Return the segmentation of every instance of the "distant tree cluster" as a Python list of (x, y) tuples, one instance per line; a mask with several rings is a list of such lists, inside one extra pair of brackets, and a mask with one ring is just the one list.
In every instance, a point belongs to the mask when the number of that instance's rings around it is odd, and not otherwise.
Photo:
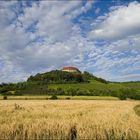
[(110, 96), (117, 97), (121, 100), (123, 100), (127, 99), (127, 98), (140, 100), (140, 92), (139, 94), (136, 90), (129, 88), (123, 88), (119, 90), (103, 89), (89, 89), (91, 90), (85, 89), (73, 88), (69, 88), (64, 90), (63, 88), (59, 88), (53, 89), (55, 88), (50, 88), (43, 86), (35, 89), (31, 88), (33, 89), (29, 89), (26, 91), (27, 90), (21, 91), (21, 94), (28, 94), (26, 93), (33, 95), (50, 95), (50, 96), (54, 95), (58, 95), (75, 96)]
[(54, 70), (52, 71), (41, 74), (38, 74), (34, 76), (30, 76), (27, 81), (29, 82), (38, 81), (43, 81), (49, 83), (77, 83), (86, 82), (89, 80), (85, 78), (83, 74), (76, 72), (74, 72), (72, 73), (59, 70)]
[(104, 84), (110, 83), (104, 79), (100, 78), (97, 77), (90, 73), (85, 71), (83, 74), (85, 78), (89, 80), (93, 80), (93, 79), (102, 83), (106, 83)]
[(39, 74), (39, 73), (34, 76), (30, 76), (27, 81), (29, 82), (38, 81), (42, 81), (48, 83), (74, 83), (89, 82), (89, 80), (95, 80), (106, 84), (109, 83), (105, 80), (101, 78), (99, 78), (90, 73), (85, 71), (84, 73), (72, 72), (74, 73), (58, 70), (55, 70), (41, 74)]

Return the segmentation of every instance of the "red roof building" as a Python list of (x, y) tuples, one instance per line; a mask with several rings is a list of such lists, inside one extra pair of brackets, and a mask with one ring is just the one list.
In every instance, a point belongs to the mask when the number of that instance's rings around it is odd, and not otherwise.
[(78, 68), (74, 67), (63, 67), (62, 71), (73, 72), (80, 72), (80, 70)]

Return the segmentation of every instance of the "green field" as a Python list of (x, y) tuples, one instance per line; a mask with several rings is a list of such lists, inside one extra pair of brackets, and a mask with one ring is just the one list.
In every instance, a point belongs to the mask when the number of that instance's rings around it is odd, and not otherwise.
[[(14, 98), (18, 99), (18, 96), (21, 95), (21, 96), (19, 99), (44, 99), (48, 99), (50, 95), (51, 96), (55, 94), (56, 96), (60, 96), (59, 99), (69, 98), (72, 99), (78, 98), (79, 99), (83, 98), (88, 99), (93, 99), (97, 97), (98, 96), (104, 96), (98, 98), (105, 98), (107, 95), (109, 99), (111, 95), (112, 96), (114, 96), (111, 98), (119, 97), (117, 98), (123, 99), (123, 100), (128, 98), (131, 99), (140, 99), (140, 82), (117, 83), (110, 82), (106, 83), (103, 83), (99, 81), (93, 80), (88, 81), (90, 82), (74, 83), (67, 83), (63, 84), (51, 83), (46, 84), (46, 83), (28, 82), (20, 83), (13, 85), (6, 86), (1, 88), (1, 95), (9, 96), (8, 99), (12, 99)], [(29, 95), (32, 95), (32, 97), (25, 97)], [(66, 96), (70, 96), (71, 97), (66, 97)], [(76, 96), (80, 96), (81, 97), (76, 97)]]
[[(105, 96), (57, 96), (58, 98), (58, 100), (118, 100), (118, 98), (117, 97)], [(29, 95), (27, 96), (7, 96), (7, 100), (49, 100), (51, 96), (45, 96), (47, 95), (42, 96), (38, 96), (34, 95), (35, 96)], [(0, 100), (3, 100), (3, 96), (0, 96)]]
[(127, 87), (134, 88), (140, 90), (140, 82), (129, 82), (127, 83), (122, 83), (120, 84)]
[[(76, 89), (87, 90), (85, 89), (89, 90), (96, 89), (107, 90), (111, 89), (109, 90), (118, 90), (122, 88), (126, 88), (126, 85), (121, 84), (117, 83), (112, 83), (106, 84), (93, 80), (91, 80), (90, 83), (83, 83), (69, 84), (51, 84), (50, 83), (49, 88), (55, 88), (53, 89), (61, 88), (65, 90), (72, 88)], [(140, 82), (139, 85), (140, 87)]]

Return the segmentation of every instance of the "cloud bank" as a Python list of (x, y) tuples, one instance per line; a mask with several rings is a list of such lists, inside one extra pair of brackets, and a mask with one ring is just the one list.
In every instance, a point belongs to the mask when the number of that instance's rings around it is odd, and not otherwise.
[[(78, 67), (82, 70), (86, 70), (100, 77), (105, 78), (108, 80), (119, 81), (140, 80), (140, 60), (140, 15), (139, 17), (140, 9), (140, 3), (136, 2), (132, 2), (125, 6), (121, 6), (114, 9), (112, 8), (108, 13), (104, 13), (100, 10), (100, 15), (94, 19), (93, 15), (98, 13), (96, 7), (94, 11), (94, 2), (70, 1), (71, 2), (57, 1), (50, 2), (48, 1), (31, 2), (21, 1), (7, 1), (9, 2), (0, 1), (0, 52), (0, 82), (17, 82), (26, 80), (29, 75), (47, 71), (53, 69), (61, 69), (63, 66), (70, 65)], [(83, 25), (79, 22), (83, 17), (86, 17)], [(95, 12), (88, 15), (91, 10)], [(90, 22), (86, 21), (90, 18)]]

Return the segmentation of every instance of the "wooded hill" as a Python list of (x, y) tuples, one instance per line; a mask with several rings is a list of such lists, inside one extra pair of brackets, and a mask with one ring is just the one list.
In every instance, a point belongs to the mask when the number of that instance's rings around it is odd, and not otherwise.
[(82, 72), (84, 73), (76, 72), (74, 73), (66, 72), (58, 70), (54, 70), (52, 71), (40, 74), (36, 74), (35, 76), (30, 76), (26, 82), (22, 82), (14, 84), (12, 83), (4, 83), (0, 85), (0, 94), (3, 95), (54, 95), (79, 96), (109, 96), (118, 97), (121, 99), (131, 98), (132, 99), (140, 99), (140, 82), (136, 82), (116, 83), (110, 82), (105, 80), (101, 78), (99, 78), (88, 72)]
[(85, 71), (86, 72), (80, 73), (82, 72), (69, 72), (58, 70), (55, 70), (41, 74), (39, 74), (39, 73), (34, 76), (30, 76), (27, 81), (28, 82), (36, 82), (34, 81), (38, 82), (51, 83), (77, 83), (89, 82), (91, 79), (102, 82), (103, 83), (107, 83), (105, 84), (109, 83), (105, 80), (101, 78), (99, 78), (90, 73)]

